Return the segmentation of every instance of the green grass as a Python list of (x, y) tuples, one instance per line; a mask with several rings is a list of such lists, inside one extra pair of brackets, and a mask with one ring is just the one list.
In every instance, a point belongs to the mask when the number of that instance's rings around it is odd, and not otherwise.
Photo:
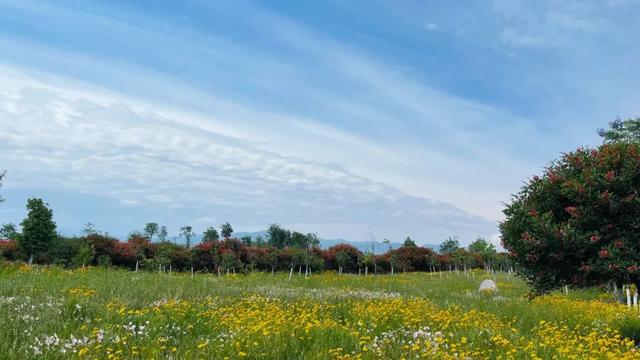
[[(105, 269), (67, 271), (56, 268), (34, 268), (21, 271), (18, 265), (0, 264), (0, 354), (2, 359), (131, 358), (137, 359), (248, 358), (286, 359), (377, 358), (370, 345), (388, 334), (390, 340), (381, 352), (386, 357), (412, 357), (426, 352), (425, 347), (434, 346), (436, 339), (416, 350), (406, 349), (415, 331), (427, 325), (433, 331), (443, 331), (448, 349), (430, 357), (451, 358), (455, 348), (473, 358), (530, 358), (524, 352), (510, 355), (509, 351), (540, 335), (540, 321), (567, 326), (567, 337), (587, 333), (595, 328), (603, 337), (620, 328), (635, 337), (637, 321), (625, 308), (592, 300), (603, 295), (598, 289), (571, 290), (566, 303), (559, 303), (566, 295), (559, 294), (546, 301), (529, 301), (527, 284), (507, 274), (490, 275), (479, 271), (472, 275), (455, 273), (432, 274), (418, 273), (377, 276), (318, 274), (309, 277), (262, 273), (218, 277), (211, 274), (164, 274)], [(536, 344), (533, 352), (543, 357), (555, 355), (564, 358), (561, 351), (562, 336), (558, 336), (557, 345), (546, 347)], [(494, 278), (500, 288), (496, 294), (481, 294), (476, 291), (484, 278)], [(87, 336), (87, 343), (70, 346), (63, 354), (63, 343)], [(592, 303), (604, 304), (607, 314), (594, 313)], [(141, 333), (132, 335), (128, 324), (145, 326)], [(55, 334), (60, 339), (57, 345), (47, 346), (44, 341)], [(497, 346), (496, 334), (509, 340), (511, 345)], [(584, 316), (569, 311), (576, 306), (584, 308)]]

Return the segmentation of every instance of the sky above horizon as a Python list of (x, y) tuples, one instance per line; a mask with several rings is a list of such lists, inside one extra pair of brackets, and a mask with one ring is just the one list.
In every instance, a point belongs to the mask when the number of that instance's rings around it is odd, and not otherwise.
[(258, 231), (275, 222), (298, 231), (315, 232), (322, 238), (368, 239), (370, 235), (398, 241), (409, 235), (419, 243), (437, 244), (449, 236), (459, 236), (464, 245), (481, 235), (496, 242), (503, 205), (528, 177), (538, 173), (562, 152), (601, 143), (595, 131), (614, 119), (639, 116), (640, 2), (633, 0), (575, 1), (534, 1), (504, 0), (465, 2), (381, 1), (238, 1), (230, 2), (184, 1), (129, 2), (0, 0), (0, 168), (8, 171), (1, 194), (6, 200), (0, 207), (0, 223), (22, 221), (27, 197), (41, 197), (51, 204), (60, 232), (77, 235), (85, 222), (94, 223), (99, 229), (121, 237), (151, 221), (166, 225), (174, 236), (182, 225), (192, 225), (197, 232), (229, 220), (237, 231)]

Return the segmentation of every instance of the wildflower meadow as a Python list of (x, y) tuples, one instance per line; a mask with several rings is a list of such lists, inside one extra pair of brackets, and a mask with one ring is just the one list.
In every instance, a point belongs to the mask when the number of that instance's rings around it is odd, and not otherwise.
[[(506, 272), (493, 274), (481, 270), (377, 275), (338, 274), (334, 272), (315, 273), (307, 276), (262, 272), (234, 274), (148, 272), (89, 267), (71, 270), (48, 266), (33, 266), (4, 263), (0, 269), (0, 351), (3, 359), (416, 359), (638, 359), (640, 354), (633, 340), (640, 319), (636, 308), (618, 304), (604, 291), (593, 289), (561, 291), (530, 300), (527, 284)], [(478, 292), (478, 286), (483, 279), (493, 279), (499, 289), (495, 292)]]

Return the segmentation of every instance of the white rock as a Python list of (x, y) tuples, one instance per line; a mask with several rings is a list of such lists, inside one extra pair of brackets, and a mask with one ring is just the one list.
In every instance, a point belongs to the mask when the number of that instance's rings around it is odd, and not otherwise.
[(483, 280), (479, 287), (479, 292), (493, 292), (497, 291), (497, 287), (496, 283), (492, 280), (488, 279), (484, 279), (486, 280)]

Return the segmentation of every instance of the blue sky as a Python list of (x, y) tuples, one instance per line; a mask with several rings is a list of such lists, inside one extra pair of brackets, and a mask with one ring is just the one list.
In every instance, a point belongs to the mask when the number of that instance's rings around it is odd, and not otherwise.
[(192, 224), (197, 231), (229, 220), (237, 230), (262, 230), (272, 221), (326, 238), (366, 239), (369, 233), (396, 241), (409, 235), (421, 243), (438, 243), (450, 235), (458, 235), (465, 244), (478, 235), (496, 240), (502, 205), (527, 177), (537, 173), (553, 158), (578, 146), (599, 144), (595, 130), (615, 118), (640, 114), (639, 69), (640, 2), (629, 0), (587, 1), (502, 1), (447, 2), (395, 1), (252, 2), (168, 1), (140, 2), (43, 1), (0, 1), (0, 167), (9, 173), (2, 192), (7, 201), (0, 206), (0, 222), (20, 222), (28, 196), (41, 196), (52, 205), (60, 230), (77, 234), (86, 221), (119, 236), (153, 221), (168, 225), (174, 234), (181, 225)]

